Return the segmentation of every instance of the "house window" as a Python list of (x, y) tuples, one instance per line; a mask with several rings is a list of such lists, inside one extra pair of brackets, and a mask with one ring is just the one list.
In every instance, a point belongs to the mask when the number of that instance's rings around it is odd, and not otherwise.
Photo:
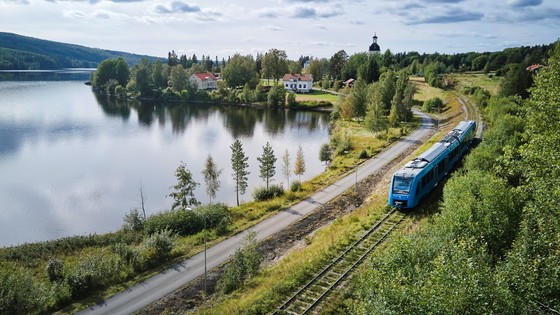
[(306, 83), (305, 85), (304, 83), (303, 88), (306, 89), (307, 87)]
[(286, 83), (285, 86), (287, 88), (290, 86)]

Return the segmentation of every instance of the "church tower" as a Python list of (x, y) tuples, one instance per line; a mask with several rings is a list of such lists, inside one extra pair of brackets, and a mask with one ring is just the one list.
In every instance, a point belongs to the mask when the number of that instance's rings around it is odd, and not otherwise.
[(369, 47), (369, 54), (380, 54), (380, 47), (377, 43), (377, 40), (378, 38), (374, 32), (373, 41), (373, 42)]

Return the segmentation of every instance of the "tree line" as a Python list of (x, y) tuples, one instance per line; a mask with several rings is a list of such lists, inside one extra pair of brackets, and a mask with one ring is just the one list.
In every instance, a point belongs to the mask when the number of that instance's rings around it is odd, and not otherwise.
[[(430, 85), (444, 88), (452, 84), (452, 80), (446, 80), (446, 74), (468, 71), (494, 72), (498, 76), (504, 76), (501, 92), (503, 96), (514, 95), (528, 96), (526, 90), (532, 83), (530, 74), (524, 69), (531, 64), (544, 64), (553, 44), (528, 47), (507, 48), (500, 52), (494, 52), (450, 54), (407, 52), (393, 54), (389, 49), (382, 54), (357, 53), (350, 56), (342, 49), (329, 58), (317, 58), (302, 56), (297, 60), (288, 60), (285, 50), (274, 48), (263, 54), (249, 55), (236, 54), (220, 61), (215, 57), (213, 61), (208, 54), (199, 60), (195, 53), (191, 58), (185, 55), (177, 56), (174, 51), (169, 52), (167, 63), (145, 59), (129, 68), (128, 77), (124, 77), (124, 72), (112, 68), (123, 65), (123, 59), (107, 60), (100, 63), (97, 70), (91, 78), (94, 89), (112, 94), (161, 99), (200, 100), (213, 100), (237, 103), (261, 102), (276, 106), (292, 102), (294, 97), (273, 83), (271, 91), (261, 83), (261, 79), (267, 79), (277, 83), (285, 73), (307, 73), (312, 75), (316, 83), (323, 88), (337, 90), (342, 88), (343, 82), (349, 79), (360, 79), (367, 84), (380, 81), (382, 75), (390, 71), (396, 73), (405, 72), (411, 75), (423, 76)], [(189, 80), (190, 75), (207, 71), (221, 74), (224, 84), (220, 84), (216, 92), (198, 91)]]

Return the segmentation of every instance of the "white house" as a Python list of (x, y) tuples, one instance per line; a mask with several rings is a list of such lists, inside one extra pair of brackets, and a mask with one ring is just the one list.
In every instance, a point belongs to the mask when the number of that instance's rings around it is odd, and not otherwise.
[(313, 76), (310, 74), (285, 74), (282, 79), (283, 85), (286, 90), (292, 91), (300, 93), (308, 93), (311, 91), (313, 83)]
[(204, 89), (202, 90), (211, 89), (216, 89), (217, 87), (217, 78), (212, 74), (208, 72), (204, 72), (206, 73), (202, 73), (192, 74), (190, 78), (190, 82), (199, 89)]

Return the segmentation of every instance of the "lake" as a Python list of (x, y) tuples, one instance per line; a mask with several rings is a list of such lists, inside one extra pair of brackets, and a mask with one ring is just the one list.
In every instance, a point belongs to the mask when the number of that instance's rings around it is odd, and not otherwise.
[(282, 175), (281, 159), (286, 149), (290, 152), (292, 170), (298, 146), (303, 146), (306, 165), (306, 171), (301, 179), (306, 181), (322, 172), (325, 168), (319, 160), (319, 147), (329, 141), (328, 127), (329, 113), (277, 109), (262, 109), (234, 106), (198, 104), (166, 104), (113, 99), (93, 94), (90, 87), (84, 84), (90, 74), (70, 71), (40, 73), (0, 73), (0, 247), (53, 239), (69, 236), (114, 231), (122, 227), (124, 215), (132, 208), (140, 208), (140, 187), (144, 193), (147, 215), (171, 208), (172, 199), (167, 197), (176, 181), (174, 172), (183, 160), (199, 184), (195, 193), (197, 200), (208, 203), (202, 172), (207, 155), (212, 155), (221, 171), (221, 186), (215, 201), (235, 205), (235, 195), (231, 164), (231, 145), (237, 137), (242, 142), (250, 167), (249, 184), (246, 194), (239, 197), (243, 201), (250, 201), (255, 187), (265, 185), (259, 175), (258, 158), (267, 140), (272, 146), (277, 158), (276, 173), (273, 183), (285, 185), (286, 180)]

